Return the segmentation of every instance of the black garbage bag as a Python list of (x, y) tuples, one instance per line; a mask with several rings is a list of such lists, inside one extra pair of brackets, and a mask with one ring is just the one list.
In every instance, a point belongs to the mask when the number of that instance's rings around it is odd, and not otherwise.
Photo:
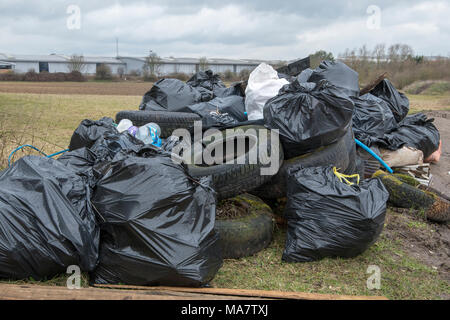
[(165, 139), (162, 139), (161, 149), (167, 152), (172, 152), (173, 148), (179, 144), (180, 142), (181, 144), (181, 140), (178, 136), (174, 136), (172, 135)]
[(202, 122), (202, 127), (205, 128), (212, 128), (210, 127), (222, 128), (232, 126), (236, 126), (240, 123), (238, 121), (227, 113), (222, 113), (214, 111), (211, 111), (211, 112), (204, 116), (203, 115)]
[(411, 147), (418, 149), (422, 151), (425, 159), (431, 155), (435, 151), (439, 148), (440, 136), (439, 130), (437, 129), (433, 123), (434, 119), (432, 118), (428, 119), (426, 115), (422, 113), (418, 113), (416, 114), (407, 116), (400, 122), (397, 129), (376, 140), (377, 145), (383, 148), (391, 150), (395, 150), (399, 149), (405, 145)]
[(291, 82), (296, 79), (295, 78), (295, 77), (289, 75), (284, 73), (277, 72), (278, 78), (281, 79), (285, 79), (290, 82)]
[[(245, 113), (245, 101), (243, 97), (237, 96), (222, 97), (224, 98), (217, 97), (212, 100), (192, 105), (188, 107), (190, 111), (199, 115), (203, 118), (207, 118), (207, 122), (212, 124), (216, 121), (214, 119), (218, 120), (218, 123), (224, 124), (233, 122), (235, 123), (247, 121), (247, 117)], [(216, 116), (221, 114), (229, 115), (217, 118)]]
[(353, 97), (351, 98), (355, 106), (352, 120), (353, 130), (356, 138), (368, 146), (372, 146), (376, 139), (381, 138), (386, 134), (396, 129), (398, 125), (392, 112), (388, 105), (383, 99), (376, 97), (369, 93), (359, 97)]
[(144, 143), (127, 132), (120, 133), (118, 131), (110, 133), (110, 132), (105, 133), (90, 149), (94, 154), (98, 161), (111, 161), (119, 152), (123, 151), (127, 152), (129, 151), (138, 152), (144, 145)]
[(31, 278), (38, 280), (49, 278), (61, 273), (65, 273), (68, 265), (78, 265), (84, 271), (92, 271), (98, 262), (99, 230), (89, 201), (91, 194), (91, 190), (84, 179), (58, 161), (50, 158), (34, 156), (25, 156), (17, 161), (9, 168), (0, 173), (0, 278), (17, 279)]
[(70, 151), (81, 148), (85, 147), (90, 148), (104, 133), (109, 132), (113, 132), (117, 131), (114, 126), (114, 120), (108, 117), (104, 117), (97, 121), (88, 119), (83, 120), (74, 132), (71, 138), (69, 149)]
[(200, 102), (207, 101), (213, 98), (213, 94), (210, 90), (200, 87), (199, 90), (177, 79), (161, 79), (155, 83), (151, 89), (143, 96), (143, 99), (139, 107), (139, 110), (156, 111), (190, 112), (185, 108), (188, 106)]
[(96, 155), (89, 149), (85, 147), (71, 151), (65, 153), (56, 160), (61, 163), (65, 166), (73, 171), (77, 174), (86, 178), (89, 185), (93, 188), (95, 185), (97, 179), (94, 171), (94, 167), (98, 159)]
[(390, 108), (394, 115), (397, 122), (399, 122), (405, 118), (409, 111), (409, 100), (405, 94), (398, 92), (388, 79), (383, 79), (375, 88), (370, 91), (371, 94), (380, 98), (387, 102)]
[(204, 71), (200, 71), (193, 75), (186, 83), (187, 84), (193, 87), (202, 87), (210, 91), (215, 91), (215, 89), (220, 88), (226, 88), (226, 86), (221, 80), (219, 75), (218, 74), (214, 74), (212, 70), (208, 70)]
[(288, 222), (287, 237), (286, 244), (282, 259), (289, 262), (304, 262), (317, 260), (326, 257), (353, 257), (362, 253), (375, 242), (382, 230), (385, 221), (386, 205), (389, 195), (387, 190), (378, 178), (360, 181), (359, 185), (349, 185), (339, 180), (331, 167), (313, 167), (309, 168), (292, 170), (288, 175), (287, 188), (287, 203), (285, 209), (285, 216)]
[(296, 80), (291, 83), (281, 88), (278, 95), (268, 100), (264, 107), (264, 119), (266, 127), (270, 129), (279, 129), (280, 139), (282, 143), (285, 156), (285, 160), (314, 150), (320, 147), (334, 143), (345, 134), (351, 125), (351, 121), (354, 105), (348, 96), (344, 94), (337, 88), (325, 81), (320, 82), (317, 86), (313, 83), (300, 83)]
[(214, 230), (215, 218), (215, 194), (209, 186), (211, 182), (209, 178), (196, 182), (186, 174), (185, 169), (171, 160), (170, 156), (157, 153), (146, 152), (146, 158), (120, 154), (114, 159), (104, 177), (98, 183), (92, 201), (103, 221), (101, 225), (102, 241), (100, 249), (100, 262), (90, 279), (96, 283), (124, 283), (138, 285), (200, 286), (211, 281), (222, 264), (221, 254), (217, 235)]
[(242, 82), (238, 82), (233, 84), (229, 87), (227, 88), (220, 87), (216, 87), (214, 90), (214, 96), (216, 97), (223, 98), (231, 96), (237, 96), (244, 97), (245, 93), (245, 91), (242, 87)]
[(310, 77), (314, 71), (313, 69), (308, 68), (304, 70), (297, 76), (297, 81), (300, 83), (308, 82)]
[(235, 83), (228, 87), (222, 82), (219, 75), (214, 73), (210, 70), (200, 71), (193, 75), (186, 83), (187, 84), (203, 93), (205, 97), (201, 101), (207, 101), (207, 94), (212, 94), (214, 98), (216, 97), (220, 97), (222, 98), (230, 96), (243, 96), (244, 91), (241, 87), (241, 83)]
[(313, 71), (309, 77), (308, 82), (318, 83), (323, 80), (326, 80), (333, 85), (340, 89), (349, 96), (359, 96), (359, 78), (358, 73), (349, 67), (345, 64), (339, 61), (334, 62), (325, 60), (315, 69)]

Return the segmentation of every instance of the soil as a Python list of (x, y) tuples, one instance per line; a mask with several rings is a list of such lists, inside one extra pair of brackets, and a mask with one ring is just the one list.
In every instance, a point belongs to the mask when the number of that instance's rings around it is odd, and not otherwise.
[(429, 117), (435, 119), (434, 122), (440, 133), (442, 144), (442, 154), (440, 160), (437, 164), (431, 164), (431, 168), (432, 180), (430, 186), (443, 194), (447, 197), (450, 197), (450, 111), (431, 111), (427, 112), (423, 112)]
[(246, 202), (233, 200), (234, 199), (226, 199), (228, 200), (223, 200), (218, 204), (216, 212), (216, 218), (219, 220), (236, 219), (243, 216), (248, 215), (250, 207)]
[(153, 83), (149, 82), (126, 81), (114, 82), (31, 82), (20, 81), (8, 82), (0, 81), (0, 92), (17, 93), (50, 94), (66, 94), (99, 95), (115, 95), (138, 96), (142, 96), (152, 87)]
[(383, 233), (388, 239), (395, 240), (401, 239), (402, 245), (402, 249), (410, 256), (415, 258), (419, 261), (437, 270), (444, 279), (450, 282), (450, 226), (447, 222), (442, 224), (436, 223), (431, 223), (415, 215), (414, 210), (395, 208), (391, 207), (386, 216), (386, 221)]

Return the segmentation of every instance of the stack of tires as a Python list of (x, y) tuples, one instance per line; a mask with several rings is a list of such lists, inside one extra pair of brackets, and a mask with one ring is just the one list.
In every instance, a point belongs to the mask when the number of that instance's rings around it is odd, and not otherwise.
[[(246, 213), (237, 217), (217, 218), (215, 228), (220, 234), (224, 258), (240, 258), (254, 254), (267, 247), (272, 239), (274, 227), (274, 220), (272, 210), (263, 200), (282, 198), (286, 196), (286, 181), (289, 170), (300, 167), (308, 167), (326, 165), (332, 165), (348, 172), (353, 172), (356, 166), (355, 161), (355, 147), (353, 134), (350, 126), (345, 135), (335, 143), (320, 148), (312, 152), (285, 160), (282, 146), (277, 142), (272, 141), (272, 136), (270, 130), (260, 125), (246, 125), (233, 128), (232, 134), (226, 134), (227, 130), (222, 130), (223, 136), (208, 143), (203, 143), (203, 150), (212, 149), (218, 145), (245, 139), (245, 155), (239, 163), (229, 163), (236, 155), (227, 153), (224, 146), (224, 158), (228, 163), (215, 163), (207, 165), (201, 162), (197, 164), (187, 164), (187, 169), (193, 178), (208, 176), (212, 177), (219, 204), (230, 200), (236, 206), (246, 209)], [(137, 111), (122, 111), (116, 114), (116, 123), (124, 119), (128, 119), (138, 126), (151, 122), (157, 123), (161, 128), (161, 138), (168, 138), (176, 128), (192, 128), (195, 121), (201, 121), (200, 116), (191, 113), (158, 111)], [(256, 148), (263, 149), (264, 153), (273, 157), (272, 152), (276, 153), (278, 164), (273, 175), (261, 175), (261, 169), (267, 166), (267, 162), (258, 158), (257, 164), (250, 161), (250, 155)], [(193, 159), (202, 155), (193, 153)]]

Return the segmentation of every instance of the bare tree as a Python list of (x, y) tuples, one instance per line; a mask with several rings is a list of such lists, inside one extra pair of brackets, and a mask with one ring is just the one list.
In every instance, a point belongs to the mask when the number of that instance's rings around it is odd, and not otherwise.
[(149, 77), (147, 76), (156, 77), (160, 72), (160, 68), (162, 64), (161, 59), (155, 52), (151, 51), (150, 50), (149, 56), (145, 57), (145, 62), (143, 67), (143, 71), (144, 77)]
[(69, 72), (77, 71), (78, 72), (83, 73), (83, 72), (86, 68), (87, 64), (85, 62), (83, 55), (78, 55), (74, 54), (69, 58), (68, 63), (68, 68)]
[(388, 47), (388, 56), (389, 62), (393, 62), (394, 63), (399, 61), (400, 59), (400, 51), (401, 45), (399, 44), (394, 44)]
[(207, 58), (205, 57), (201, 57), (199, 60), (199, 71), (205, 71), (209, 68), (209, 64)]
[(358, 54), (360, 58), (360, 60), (365, 61), (367, 61), (369, 58), (369, 50), (368, 50), (366, 45), (365, 44), (360, 48), (358, 50)]
[(414, 53), (412, 47), (406, 44), (402, 44), (400, 47), (400, 57), (401, 61), (405, 61), (413, 57)]
[(375, 46), (373, 51), (373, 55), (375, 58), (378, 65), (385, 59), (385, 53), (386, 47), (384, 43), (380, 43)]

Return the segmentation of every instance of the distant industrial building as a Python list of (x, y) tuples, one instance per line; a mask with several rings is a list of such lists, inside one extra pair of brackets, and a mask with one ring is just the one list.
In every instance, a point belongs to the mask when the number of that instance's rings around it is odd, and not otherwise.
[[(24, 73), (33, 70), (36, 72), (69, 72), (71, 57), (59, 54), (43, 55), (12, 55), (0, 53), (0, 69), (5, 70), (13, 70), (19, 73)], [(145, 57), (128, 57), (124, 56), (116, 57), (100, 57), (84, 56), (84, 65), (82, 73), (87, 74), (95, 74), (98, 66), (102, 65), (106, 65), (110, 67), (113, 74), (117, 74), (122, 71), (126, 74), (134, 73), (141, 74), (145, 63)], [(198, 71), (203, 66), (205, 61), (197, 58), (161, 58), (157, 65), (157, 73), (160, 75), (165, 75), (173, 73), (181, 73), (192, 74)], [(252, 70), (263, 61), (259, 60), (227, 59), (207, 59), (206, 62), (209, 70), (210, 69), (215, 73), (220, 73), (228, 71), (238, 73), (245, 69)], [(269, 63), (279, 63), (279, 61), (265, 61)]]
[[(0, 61), (12, 64), (6, 69), (11, 69), (19, 73), (24, 73), (33, 70), (36, 72), (41, 72), (45, 71), (53, 73), (56, 72), (69, 72), (70, 56), (56, 54), (46, 55), (11, 55), (0, 53)], [(125, 63), (115, 58), (103, 57), (84, 57), (84, 66), (82, 72), (86, 74), (95, 74), (97, 66), (103, 64), (108, 65), (111, 69), (112, 73), (117, 74), (117, 70), (121, 67), (125, 69), (126, 67)]]
[[(181, 73), (192, 74), (199, 71), (201, 65), (203, 65), (205, 61), (195, 58), (162, 58), (158, 63), (158, 72), (163, 75), (174, 73)], [(208, 69), (210, 69), (215, 73), (220, 73), (228, 71), (238, 73), (245, 69), (252, 70), (263, 61), (251, 60), (223, 59), (207, 59), (206, 61)], [(145, 62), (145, 57), (119, 57), (120, 60), (126, 63), (127, 73), (136, 72), (142, 72)]]

